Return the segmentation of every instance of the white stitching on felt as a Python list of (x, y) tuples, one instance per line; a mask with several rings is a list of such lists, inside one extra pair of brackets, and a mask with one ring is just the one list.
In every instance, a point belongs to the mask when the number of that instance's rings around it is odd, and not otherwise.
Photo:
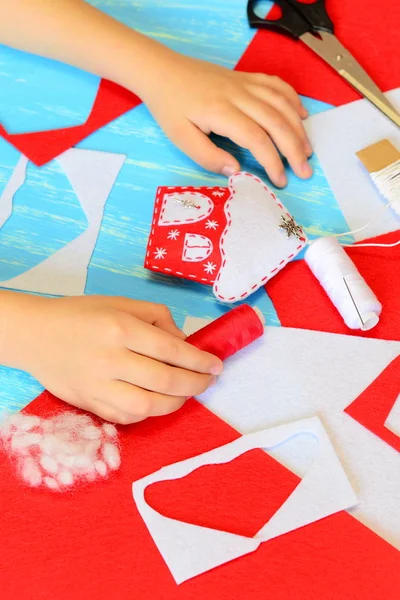
[[(183, 221), (177, 219), (170, 221), (163, 221), (161, 225), (160, 221), (162, 220), (164, 212), (166, 207), (165, 194), (163, 194), (162, 205), (160, 211), (160, 215), (157, 223), (161, 226), (165, 226), (175, 224), (181, 224), (195, 222), (199, 222), (203, 220), (209, 216), (214, 209), (214, 204), (212, 200), (203, 194), (193, 191), (193, 190), (197, 188), (187, 188), (188, 191), (184, 192), (191, 195), (207, 199), (208, 207), (207, 211), (205, 213), (201, 213), (194, 218)], [(156, 197), (156, 202), (154, 212), (155, 216), (161, 199), (160, 199), (162, 188), (159, 188)], [(175, 187), (168, 187), (167, 190), (176, 189)]]

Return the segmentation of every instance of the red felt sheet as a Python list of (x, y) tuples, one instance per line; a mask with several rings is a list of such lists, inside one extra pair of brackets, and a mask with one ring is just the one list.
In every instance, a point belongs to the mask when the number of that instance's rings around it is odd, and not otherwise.
[(132, 93), (113, 83), (103, 79), (100, 83), (97, 95), (90, 114), (86, 122), (80, 125), (62, 129), (19, 134), (9, 134), (0, 124), (0, 135), (38, 166), (42, 166), (78, 143), (97, 130), (141, 103), (140, 99)]
[(351, 403), (344, 411), (384, 441), (400, 452), (400, 437), (385, 426), (385, 422), (391, 411), (400, 393), (400, 355), (380, 374), (378, 378)]
[[(136, 509), (131, 492), (131, 483), (167, 464), (198, 454), (235, 439), (239, 434), (192, 399), (176, 414), (121, 429), (122, 468), (108, 481), (93, 484), (63, 495), (44, 490), (31, 490), (17, 480), (7, 459), (0, 454), (0, 495), (2, 502), (0, 517), (1, 542), (0, 547), (0, 589), (3, 600), (58, 599), (98, 599), (201, 600), (205, 598), (235, 600), (251, 599), (298, 600), (303, 598), (323, 600), (397, 600), (400, 596), (400, 555), (396, 550), (346, 513), (340, 513), (264, 544), (257, 551), (178, 586), (174, 582)], [(188, 521), (250, 535), (254, 533), (299, 483), (295, 476), (261, 451), (251, 451), (231, 464), (204, 468), (181, 481), (161, 483), (148, 490), (149, 503), (164, 513)], [(27, 408), (29, 412), (45, 415), (64, 406), (46, 393)]]
[[(367, 72), (383, 92), (400, 86), (399, 50), (400, 42), (400, 3), (395, 0), (326, 0), (327, 9), (335, 27), (335, 35)], [(267, 30), (260, 30), (237, 65), (238, 70), (253, 72), (262, 72), (280, 77), (292, 85), (298, 93), (337, 106), (361, 98), (340, 76), (303, 43)]]
[[(379, 324), (368, 332), (350, 331), (303, 259), (293, 262), (267, 284), (266, 290), (274, 305), (282, 326), (377, 338), (400, 341), (400, 245), (392, 248), (366, 247), (358, 247), (354, 245), (346, 250), (360, 272), (383, 306)], [(367, 240), (363, 243), (394, 243), (400, 239), (400, 229), (398, 231)]]

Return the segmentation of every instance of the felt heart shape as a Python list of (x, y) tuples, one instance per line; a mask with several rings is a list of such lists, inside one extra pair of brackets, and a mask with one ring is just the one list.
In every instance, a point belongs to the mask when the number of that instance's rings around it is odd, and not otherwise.
[[(278, 463), (264, 464), (262, 460), (263, 451), (259, 450), (252, 450), (230, 462), (220, 465), (206, 465), (178, 480), (158, 482), (149, 486), (146, 491), (146, 501), (162, 515), (189, 523), (216, 529), (220, 528), (222, 522), (224, 531), (246, 536), (253, 537), (270, 518), (293, 491), (299, 483), (299, 479), (293, 474), (287, 475)], [(185, 503), (180, 502), (179, 498), (185, 498)], [(259, 460), (263, 463), (260, 470)]]

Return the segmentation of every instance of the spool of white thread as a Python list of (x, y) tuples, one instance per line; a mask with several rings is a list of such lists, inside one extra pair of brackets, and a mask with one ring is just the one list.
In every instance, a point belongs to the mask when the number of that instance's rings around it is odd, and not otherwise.
[(340, 245), (336, 238), (330, 237), (324, 237), (311, 242), (305, 256), (305, 261), (343, 318), (346, 325), (351, 329), (369, 330), (378, 324), (382, 306), (371, 289), (361, 275), (352, 261)]
[(379, 171), (373, 172), (370, 173), (371, 178), (381, 194), (388, 202), (395, 213), (400, 216), (400, 160), (397, 160)]

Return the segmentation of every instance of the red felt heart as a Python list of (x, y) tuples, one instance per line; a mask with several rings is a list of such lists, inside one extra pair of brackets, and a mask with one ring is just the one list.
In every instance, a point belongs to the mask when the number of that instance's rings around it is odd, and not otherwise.
[(224, 531), (252, 537), (262, 528), (298, 485), (299, 479), (294, 475), (289, 476), (277, 462), (264, 462), (262, 450), (252, 450), (242, 455), (229, 463), (218, 465), (207, 465), (193, 472), (183, 479), (166, 482), (159, 482), (148, 487), (146, 491), (146, 502), (161, 514), (181, 521), (220, 530), (222, 522)]

